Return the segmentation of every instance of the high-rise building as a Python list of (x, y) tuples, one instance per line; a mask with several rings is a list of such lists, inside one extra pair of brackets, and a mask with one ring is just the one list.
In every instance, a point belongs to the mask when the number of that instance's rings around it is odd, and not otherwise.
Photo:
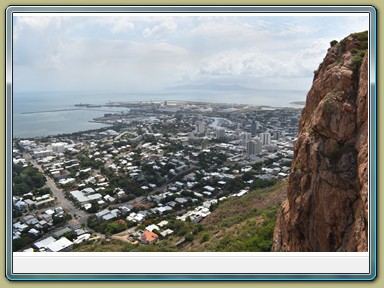
[(203, 135), (205, 132), (205, 122), (201, 121), (197, 121), (195, 125), (196, 125), (195, 128), (195, 130), (196, 134), (201, 135)]
[(219, 127), (218, 129), (217, 127), (216, 134), (216, 138), (219, 139), (223, 139), (225, 136), (225, 129), (221, 127)]
[(274, 140), (280, 140), (283, 135), (283, 132), (281, 131), (276, 130), (278, 131), (274, 131), (272, 138)]
[(262, 149), (262, 145), (259, 139), (255, 139), (247, 142), (247, 154), (250, 155), (257, 155), (261, 153)]
[(244, 132), (241, 134), (241, 138), (240, 139), (243, 147), (246, 147), (246, 145), (251, 138), (251, 136), (252, 138), (251, 133)]
[(263, 133), (261, 133), (260, 136), (261, 143), (264, 145), (270, 145), (271, 143), (271, 134), (267, 132)]
[(252, 137), (256, 136), (257, 131), (258, 127), (256, 126), (258, 126), (256, 122), (255, 121), (254, 119), (251, 124), (251, 133)]

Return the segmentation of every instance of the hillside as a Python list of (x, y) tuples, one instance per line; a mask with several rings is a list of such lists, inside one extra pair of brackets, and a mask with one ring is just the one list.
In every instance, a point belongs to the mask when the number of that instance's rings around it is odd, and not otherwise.
[(222, 202), (215, 207), (213, 212), (201, 222), (196, 224), (178, 221), (177, 224), (179, 231), (188, 232), (186, 237), (180, 237), (176, 235), (160, 241), (154, 245), (133, 244), (113, 239), (99, 240), (95, 242), (87, 242), (79, 245), (74, 248), (74, 252), (157, 252), (175, 252), (179, 251), (190, 252), (194, 252), (198, 251), (205, 252), (250, 252), (271, 251), (273, 231), (278, 210), (283, 200), (286, 196), (285, 192), (287, 187), (286, 181), (282, 181), (268, 188), (254, 190), (241, 197), (232, 197)]

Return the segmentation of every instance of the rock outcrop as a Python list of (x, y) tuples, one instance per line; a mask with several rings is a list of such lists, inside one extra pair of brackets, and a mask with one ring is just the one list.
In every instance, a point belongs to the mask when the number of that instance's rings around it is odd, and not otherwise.
[(274, 233), (273, 251), (350, 251), (368, 251), (368, 81), (367, 32), (352, 34), (340, 42), (332, 41), (326, 56), (315, 73), (312, 87), (308, 93), (299, 125), (299, 135), (294, 147), (294, 154), (287, 192), (287, 199), (283, 203), (277, 221)]

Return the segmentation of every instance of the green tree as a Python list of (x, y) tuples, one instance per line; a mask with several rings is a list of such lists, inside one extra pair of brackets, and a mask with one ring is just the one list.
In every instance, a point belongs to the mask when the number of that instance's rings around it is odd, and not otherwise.
[(38, 189), (44, 186), (46, 181), (44, 174), (40, 172), (37, 168), (33, 167), (34, 166), (23, 167), (18, 164), (17, 165), (13, 164), (13, 195), (22, 195), (30, 191), (35, 188)]

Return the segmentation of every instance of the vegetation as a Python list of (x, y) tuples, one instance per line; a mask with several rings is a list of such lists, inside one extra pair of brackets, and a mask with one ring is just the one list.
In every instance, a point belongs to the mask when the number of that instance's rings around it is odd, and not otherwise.
[(362, 31), (364, 32), (359, 32), (351, 34), (351, 36), (359, 41), (359, 49), (362, 50), (367, 49), (368, 47), (368, 31)]
[(330, 46), (332, 47), (336, 45), (338, 42), (337, 40), (334, 40), (330, 42)]
[[(255, 209), (253, 212), (253, 216), (248, 217), (246, 221), (238, 221), (241, 219), (235, 218), (229, 219), (225, 224), (232, 221), (237, 230), (224, 228), (223, 232), (227, 230), (232, 231), (232, 233), (221, 233), (222, 237), (217, 240), (217, 236), (205, 231), (199, 235), (199, 241), (206, 244), (206, 248), (204, 247), (193, 249), (195, 251), (204, 251), (207, 249), (208, 251), (229, 252), (237, 251), (248, 252), (266, 252), (270, 251), (272, 246), (273, 232), (275, 224), (278, 207), (271, 207), (261, 211)], [(215, 241), (207, 241), (210, 239)]]
[[(271, 250), (273, 234), (276, 218), (281, 202), (285, 198), (286, 182), (281, 181), (277, 183), (272, 187), (261, 189), (256, 189), (241, 197), (235, 197), (221, 202), (215, 210), (206, 218), (200, 223), (192, 223), (188, 221), (170, 220), (167, 228), (171, 229), (175, 232), (167, 238), (161, 239), (155, 244), (145, 245), (137, 243), (128, 243), (113, 239), (103, 240), (96, 243), (86, 242), (76, 247), (74, 251), (100, 252), (104, 251), (115, 252), (154, 252), (199, 251), (258, 252)], [(102, 225), (106, 232), (107, 227), (116, 221), (110, 222), (100, 222), (96, 225)], [(153, 222), (147, 221), (135, 229), (141, 229)], [(97, 227), (91, 223), (87, 224), (98, 232), (101, 227)]]
[(25, 194), (31, 191), (36, 191), (45, 185), (46, 179), (44, 175), (36, 168), (32, 166), (23, 167), (21, 164), (13, 164), (13, 195), (17, 195), (17, 196)]
[(89, 227), (97, 232), (104, 234), (108, 236), (118, 233), (125, 230), (129, 228), (128, 224), (125, 220), (121, 219), (117, 220), (105, 221), (98, 220), (95, 216), (91, 216), (90, 218), (89, 216), (87, 223), (88, 227)]
[(335, 105), (336, 105), (332, 99), (328, 99), (324, 102), (323, 106), (323, 110), (328, 113), (333, 113), (336, 107)]
[(31, 244), (38, 239), (38, 236), (33, 236), (33, 235), (26, 232), (22, 232), (20, 238), (13, 239), (12, 244), (12, 248), (13, 252), (19, 251), (20, 250)]
[(335, 144), (330, 152), (327, 156), (330, 160), (331, 164), (333, 164), (337, 163), (340, 158), (342, 154), (342, 147), (337, 143), (335, 143)]
[(354, 49), (357, 51), (352, 51), (353, 54), (355, 54), (352, 58), (352, 67), (355, 72), (357, 72), (359, 70), (362, 63), (364, 57), (367, 52), (367, 49), (363, 50), (358, 50)]
[(198, 157), (199, 163), (199, 167), (203, 168), (204, 169), (209, 169), (214, 164), (217, 166), (219, 166), (223, 164), (226, 161), (227, 157), (224, 153), (214, 152), (216, 151), (212, 151), (208, 152), (204, 152), (199, 154)]
[(294, 167), (294, 171), (302, 171), (303, 167), (302, 163), (299, 161), (295, 163)]
[[(364, 32), (352, 33), (350, 36), (357, 40), (359, 40), (355, 43), (358, 47), (351, 50), (353, 56), (352, 60), (353, 66), (354, 71), (358, 71), (359, 68), (363, 58), (368, 48), (368, 31), (362, 31)], [(337, 44), (338, 46), (337, 51), (338, 59), (337, 57), (337, 62), (342, 62), (343, 60), (342, 55), (345, 51), (345, 47), (347, 39), (348, 38), (345, 38)], [(331, 41), (331, 47), (333, 42), (335, 41)]]
[(330, 163), (335, 169), (336, 165), (341, 158), (343, 154), (353, 151), (355, 149), (353, 145), (350, 145), (335, 143), (332, 148), (331, 150), (326, 156), (330, 161)]

